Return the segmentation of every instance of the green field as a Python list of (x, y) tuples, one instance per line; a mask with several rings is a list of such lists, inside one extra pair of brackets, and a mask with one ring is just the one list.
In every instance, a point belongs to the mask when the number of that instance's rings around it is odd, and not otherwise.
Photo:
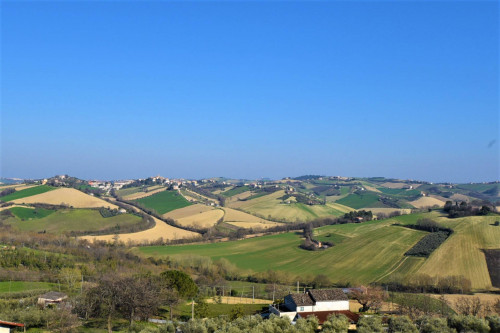
[(6, 221), (11, 224), (13, 228), (24, 231), (45, 231), (58, 234), (73, 231), (97, 231), (116, 226), (116, 225), (125, 226), (132, 225), (140, 222), (141, 218), (131, 214), (122, 214), (107, 218), (102, 217), (98, 210), (84, 209), (66, 209), (59, 210), (43, 218), (23, 221), (17, 218), (11, 218)]
[(14, 281), (0, 281), (0, 294), (12, 292), (24, 292), (38, 290), (48, 290), (54, 287), (54, 284), (45, 282), (36, 282)]
[(192, 204), (188, 201), (181, 195), (175, 191), (163, 191), (150, 196), (135, 200), (138, 203), (149, 209), (153, 209), (159, 214), (164, 214), (173, 210), (191, 205)]
[(17, 218), (26, 220), (33, 219), (38, 219), (43, 218), (55, 212), (53, 211), (55, 210), (51, 210), (40, 208), (32, 208), (18, 207), (14, 207), (9, 209)]
[(386, 207), (378, 200), (379, 196), (373, 193), (357, 194), (354, 193), (347, 196), (336, 201), (337, 203), (356, 209), (360, 209), (368, 207), (380, 207), (378, 208)]
[(47, 192), (55, 189), (56, 188), (46, 185), (41, 185), (39, 186), (38, 186), (22, 190), (14, 192), (14, 193), (1, 197), (0, 196), (0, 200), (6, 202), (14, 200), (31, 196)]
[(493, 225), (495, 221), (500, 220), (500, 216), (473, 216), (463, 218), (454, 219), (440, 218), (436, 220), (443, 225), (452, 228), (455, 232), (435, 251), (429, 257), (418, 271), (419, 273), (423, 273), (431, 275), (463, 275), (471, 281), (474, 289), (487, 289), (491, 287), (491, 283), (484, 254), (481, 249), (500, 249), (500, 227)]
[(240, 187), (235, 187), (227, 191), (221, 193), (222, 195), (226, 197), (230, 197), (236, 195), (250, 190), (251, 189), (247, 186), (238, 186)]
[(233, 202), (229, 204), (229, 207), (237, 208), (259, 217), (288, 222), (304, 221), (311, 220), (317, 217), (328, 216), (340, 216), (344, 214), (346, 210), (345, 207), (340, 209), (333, 204), (328, 203), (325, 205), (308, 205), (301, 203), (290, 202), (290, 204), (284, 203), (281, 198), (284, 194), (284, 191), (279, 191), (250, 200)]
[[(303, 250), (298, 247), (301, 241), (300, 235), (295, 233), (287, 233), (237, 241), (197, 245), (141, 247), (140, 252), (146, 256), (163, 256), (180, 257), (193, 255), (206, 256), (216, 260), (224, 257), (242, 270), (262, 272), (271, 269), (283, 271), (298, 276), (308, 276), (320, 274), (326, 274), (334, 281), (349, 281), (353, 283), (368, 283), (379, 279), (391, 273), (404, 258), (404, 253), (423, 237), (426, 233), (407, 228), (390, 225), (397, 221), (392, 219), (383, 221), (374, 221), (357, 224), (347, 224), (321, 227), (315, 230), (315, 237), (326, 240), (328, 235), (339, 243), (332, 248), (322, 251), (309, 251)], [(407, 267), (408, 272), (412, 267)]]
[(414, 189), (408, 190), (410, 189), (396, 189), (381, 187), (376, 188), (380, 191), (385, 194), (403, 197), (414, 197), (420, 195), (420, 191)]

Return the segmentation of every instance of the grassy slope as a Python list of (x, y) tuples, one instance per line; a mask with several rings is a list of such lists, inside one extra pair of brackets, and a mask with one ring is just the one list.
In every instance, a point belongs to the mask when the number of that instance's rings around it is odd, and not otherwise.
[(172, 191), (164, 191), (153, 195), (139, 199), (135, 200), (137, 202), (148, 208), (153, 209), (159, 214), (164, 214), (168, 212), (173, 210), (191, 205), (192, 204), (188, 201), (181, 195), (176, 192)]
[(37, 208), (33, 209), (34, 208), (16, 207), (12, 207), (14, 208), (10, 208), (10, 210), (17, 218), (22, 219), (28, 220), (31, 219), (38, 219), (43, 218), (55, 212), (53, 211), (55, 210), (50, 210), (41, 208)]
[(55, 189), (56, 188), (46, 185), (42, 185), (38, 186), (22, 190), (14, 192), (14, 193), (1, 197), (0, 196), (0, 200), (6, 202), (31, 196), (47, 192)]
[(484, 255), (480, 249), (496, 248), (500, 248), (500, 227), (496, 227), (492, 225), (500, 217), (496, 216), (487, 216), (485, 217), (475, 216), (456, 219), (439, 218), (438, 222), (455, 230), (454, 234), (434, 252), (418, 271), (419, 273), (423, 273), (431, 275), (444, 275), (439, 272), (446, 272), (446, 275), (462, 275), (471, 280), (474, 289), (491, 288), (491, 283)]
[(371, 193), (361, 194), (354, 194), (354, 193), (347, 196), (336, 201), (338, 203), (356, 209), (360, 209), (368, 207), (386, 207), (382, 203), (378, 201), (379, 197), (375, 194)]
[(60, 210), (43, 218), (34, 220), (27, 220), (23, 221), (16, 219), (9, 219), (9, 221), (14, 228), (25, 231), (41, 231), (45, 230), (52, 233), (61, 233), (71, 231), (93, 231), (105, 229), (117, 225), (131, 225), (140, 222), (140, 218), (131, 214), (121, 214), (113, 217), (103, 218), (97, 210), (81, 209), (69, 209), (65, 210)]
[(226, 197), (230, 197), (247, 191), (250, 189), (248, 186), (242, 186), (238, 187), (235, 187), (227, 191), (221, 193), (222, 195)]
[(274, 219), (281, 219), (292, 222), (299, 221), (310, 220), (320, 216), (339, 216), (344, 214), (345, 209), (340, 210), (334, 205), (329, 204), (325, 205), (315, 205), (311, 206), (300, 203), (283, 204), (280, 198), (284, 195), (284, 191), (277, 191), (277, 192), (254, 199), (242, 202), (238, 202), (234, 203), (235, 206), (249, 213), (266, 218), (270, 215)]
[(55, 284), (44, 282), (35, 282), (13, 281), (2, 281), (0, 284), (0, 293), (19, 292), (23, 292), (35, 290), (47, 290), (52, 288)]
[(403, 254), (417, 242), (425, 233), (401, 227), (389, 226), (395, 221), (376, 221), (359, 224), (348, 224), (323, 227), (318, 229), (318, 236), (335, 233), (337, 240), (342, 237), (348, 238), (329, 250), (312, 252), (303, 250), (298, 247), (301, 241), (300, 236), (294, 233), (288, 233), (238, 241), (212, 244), (160, 247), (144, 247), (139, 250), (146, 255), (167, 255), (171, 256), (192, 254), (211, 257), (215, 260), (224, 257), (242, 269), (250, 269), (256, 271), (264, 271), (271, 268), (299, 275), (320, 274), (327, 274), (335, 281), (368, 282), (373, 281), (391, 271), (398, 262), (403, 258)]

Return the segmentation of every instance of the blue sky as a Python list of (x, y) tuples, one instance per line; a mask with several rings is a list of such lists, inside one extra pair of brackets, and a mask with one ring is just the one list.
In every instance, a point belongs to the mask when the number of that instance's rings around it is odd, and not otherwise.
[(83, 178), (135, 178), (159, 174), (170, 177), (198, 178), (216, 176), (247, 178), (298, 176), (304, 174), (359, 176), (378, 176), (456, 182), (499, 180), (499, 6), (497, 1), (445, 2), (374, 1), (230, 2), (161, 2), (92, 2), (3, 1), (1, 11), (1, 176), (35, 178), (64, 173)]

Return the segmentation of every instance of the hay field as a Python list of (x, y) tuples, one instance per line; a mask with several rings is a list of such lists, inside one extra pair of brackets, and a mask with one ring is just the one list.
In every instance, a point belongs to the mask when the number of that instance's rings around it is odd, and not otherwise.
[(435, 205), (437, 205), (441, 207), (444, 206), (444, 202), (436, 198), (427, 196), (426, 197), (422, 197), (416, 200), (409, 202), (412, 205), (417, 208), (431, 207)]
[[(471, 202), (471, 198), (465, 195), (457, 193), (455, 193), (447, 200), (459, 201)], [(443, 204), (444, 206), (444, 203)]]
[(226, 200), (226, 204), (227, 203), (234, 201), (243, 200), (253, 195), (254, 194), (250, 191), (247, 191), (240, 193), (230, 197), (229, 196)]
[(184, 226), (191, 226), (201, 228), (208, 228), (214, 226), (218, 221), (224, 217), (224, 211), (221, 209), (209, 209), (211, 210), (196, 213), (183, 217), (175, 219), (179, 225)]
[(247, 201), (230, 202), (227, 207), (234, 208), (239, 208), (250, 214), (258, 216), (290, 222), (311, 220), (317, 217), (324, 216), (338, 216), (343, 215), (343, 212), (337, 209), (329, 203), (325, 205), (315, 205), (311, 206), (300, 203), (296, 203), (284, 204), (280, 198), (284, 196), (284, 191), (279, 191)]
[[(171, 226), (160, 220), (154, 218), (156, 224), (154, 228), (134, 233), (118, 234), (118, 239), (119, 241), (135, 243), (143, 243), (157, 240), (162, 237), (165, 240), (172, 240), (186, 238), (194, 238), (200, 236), (200, 234)], [(90, 240), (88, 241), (101, 240), (109, 242), (114, 242), (115, 235), (103, 235), (101, 236), (84, 236), (79, 238)]]
[(157, 188), (152, 190), (148, 190), (148, 192), (138, 192), (128, 195), (124, 196), (123, 199), (128, 200), (133, 200), (142, 198), (161, 192), (166, 190), (165, 186), (160, 188)]
[(380, 185), (383, 187), (384, 187), (392, 189), (402, 189), (406, 186), (410, 185), (413, 186), (414, 189), (418, 188), (421, 184), (415, 184), (397, 183), (387, 182)]
[[(457, 301), (461, 298), (474, 298), (478, 297), (481, 301), (481, 303), (486, 304), (486, 303), (495, 304), (499, 299), (500, 301), (500, 295), (481, 293), (477, 293), (473, 295), (455, 294), (445, 294), (444, 297), (452, 309), (456, 311), (457, 310), (456, 305)], [(439, 299), (441, 295), (434, 294), (430, 295), (430, 296), (434, 298)]]
[(469, 217), (453, 219), (440, 218), (436, 220), (444, 226), (452, 228), (455, 232), (436, 250), (429, 257), (418, 271), (418, 273), (424, 273), (432, 276), (439, 275), (462, 275), (471, 280), (473, 289), (490, 289), (492, 286), (485, 257), (481, 249), (491, 249), (500, 248), (500, 227), (496, 227), (492, 225), (499, 218), (496, 216), (473, 216)]
[(171, 218), (175, 220), (182, 218), (188, 217), (192, 215), (199, 214), (210, 211), (210, 210), (214, 209), (213, 207), (201, 204), (195, 204), (189, 206), (177, 209), (166, 213), (162, 215), (163, 217), (167, 218)]
[(269, 221), (241, 211), (230, 208), (224, 207), (225, 214), (224, 217), (224, 222), (241, 228), (266, 229), (273, 226), (280, 225), (280, 223)]
[(56, 205), (64, 204), (76, 208), (91, 208), (106, 207), (114, 209), (119, 207), (96, 197), (91, 196), (72, 188), (59, 188), (40, 194), (11, 201), (18, 204), (26, 203), (24, 204), (42, 203)]
[(175, 246), (160, 246), (142, 247), (138, 249), (144, 256), (174, 256), (197, 255), (209, 257), (215, 260), (224, 257), (242, 270), (265, 271), (270, 268), (301, 276), (307, 275), (328, 274), (333, 281), (350, 281), (354, 284), (371, 282), (393, 270), (395, 265), (404, 257), (404, 253), (426, 234), (424, 232), (391, 225), (395, 220), (388, 220), (353, 224), (334, 225), (318, 228), (320, 234), (334, 233), (343, 235), (345, 240), (331, 248), (324, 251), (308, 251), (300, 249), (299, 245), (302, 239), (298, 233), (286, 233), (259, 237), (242, 240), (217, 243)]
[(409, 214), (411, 213), (411, 209), (392, 208), (366, 208), (363, 210), (372, 211), (373, 214), (376, 215), (379, 213), (381, 213), (388, 214), (393, 212), (396, 211), (400, 212), (402, 214)]

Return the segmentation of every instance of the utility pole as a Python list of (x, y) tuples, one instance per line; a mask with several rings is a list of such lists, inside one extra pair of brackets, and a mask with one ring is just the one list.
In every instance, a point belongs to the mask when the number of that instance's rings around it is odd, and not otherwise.
[(297, 293), (299, 293), (299, 281), (297, 281)]
[(252, 286), (252, 304), (255, 303), (255, 288), (256, 287)]
[(83, 286), (84, 278), (82, 273), (82, 275), (81, 278), (82, 276), (81, 283), (81, 295), (83, 292)]
[(194, 321), (194, 299), (192, 299), (192, 318)]

